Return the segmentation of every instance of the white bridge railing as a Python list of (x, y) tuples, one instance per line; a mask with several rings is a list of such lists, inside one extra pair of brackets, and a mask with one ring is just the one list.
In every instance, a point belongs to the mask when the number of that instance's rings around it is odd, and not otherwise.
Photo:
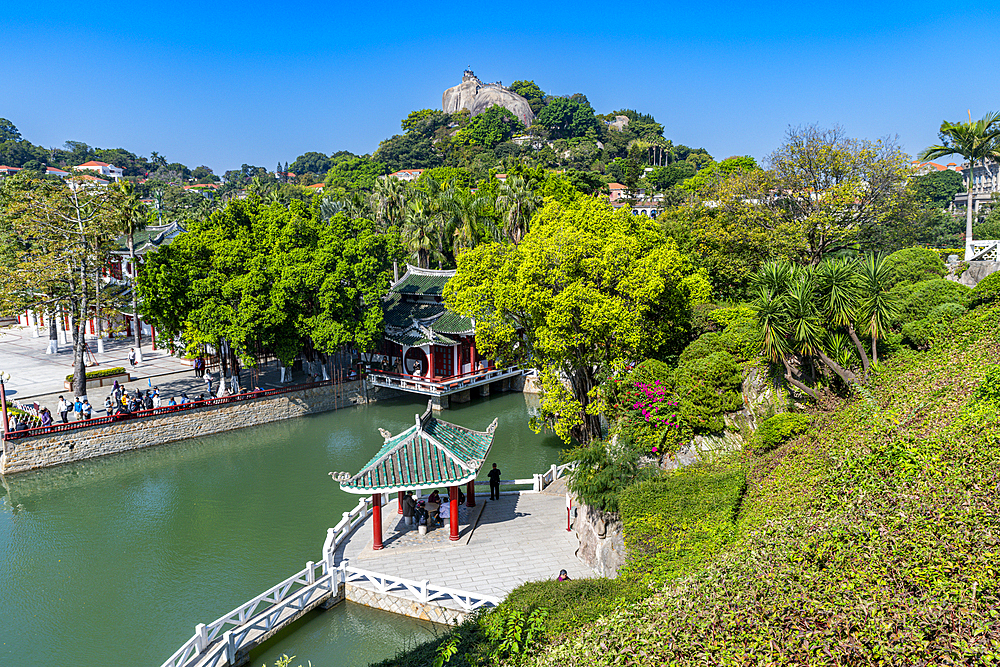
[(441, 586), (434, 586), (427, 580), (419, 582), (399, 577), (394, 577), (349, 566), (346, 562), (341, 564), (346, 577), (346, 583), (370, 583), (379, 593), (388, 593), (414, 599), (420, 603), (442, 602), (448, 600), (455, 602), (462, 611), (468, 613), (485, 606), (497, 606), (501, 600), (497, 597), (477, 594)]
[(374, 369), (368, 370), (367, 379), (371, 386), (391, 388), (428, 395), (437, 396), (453, 393), (469, 388), (520, 375), (523, 371), (516, 366), (490, 370), (482, 370), (462, 375), (431, 380), (415, 375), (406, 375)]
[(973, 240), (969, 245), (966, 254), (965, 261), (991, 261), (995, 262), (1000, 261), (1000, 240)]
[[(320, 563), (307, 562), (305, 568), (237, 608), (208, 624), (198, 624), (193, 635), (161, 667), (214, 667), (234, 664), (239, 652), (256, 644), (256, 640), (322, 598), (337, 594), (340, 584), (370, 585), (379, 592), (412, 599), (425, 604), (451, 601), (465, 613), (500, 604), (499, 598), (431, 584), (427, 581), (415, 581), (352, 567), (346, 559), (335, 565), (336, 551), (358, 526), (371, 516), (373, 504), (370, 496), (364, 496), (351, 511), (343, 513), (341, 521), (327, 532)], [(532, 484), (533, 491), (538, 492), (564, 475), (574, 464), (553, 465), (544, 473), (534, 474), (531, 479), (504, 480), (502, 484)], [(387, 504), (389, 494), (382, 494), (382, 504)]]

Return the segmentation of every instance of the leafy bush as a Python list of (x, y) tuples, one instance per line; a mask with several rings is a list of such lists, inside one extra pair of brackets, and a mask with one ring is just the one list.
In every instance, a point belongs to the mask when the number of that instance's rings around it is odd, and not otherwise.
[(953, 255), (957, 255), (959, 259), (964, 258), (965, 248), (948, 248), (946, 249), (936, 249), (934, 250), (939, 256), (943, 262), (947, 262), (949, 256)]
[(900, 297), (900, 310), (897, 319), (898, 324), (918, 321), (927, 317), (934, 308), (946, 303), (956, 303), (966, 308), (970, 304), (972, 296), (972, 290), (966, 286), (952, 281), (940, 279), (919, 282), (911, 285), (899, 285), (890, 291)]
[(711, 354), (720, 351), (729, 353), (730, 345), (730, 338), (725, 332), (710, 332), (702, 335), (694, 341), (689, 344), (681, 353), (678, 360), (679, 364), (683, 364), (695, 360), (707, 357)]
[(719, 351), (702, 358), (692, 360), (679, 366), (674, 375), (674, 388), (679, 405), (682, 427), (690, 429), (693, 433), (717, 433), (724, 429), (723, 413), (739, 410), (743, 406), (740, 392), (742, 380), (741, 368), (731, 354)]
[(651, 387), (662, 387), (665, 393), (671, 398), (673, 394), (673, 369), (658, 360), (648, 359), (636, 366), (618, 386), (617, 405), (609, 413), (609, 418), (614, 421), (619, 443), (641, 454), (650, 454), (655, 446), (660, 452), (663, 448), (670, 449), (672, 442), (663, 442), (664, 435), (668, 428), (662, 423), (646, 419), (641, 410), (633, 406), (646, 402), (647, 398), (640, 385)]
[(968, 310), (959, 303), (945, 303), (933, 308), (926, 318), (913, 322), (909, 322), (903, 325), (902, 332), (904, 341), (913, 348), (922, 350), (930, 347), (934, 339), (940, 337), (948, 331), (951, 324)]
[(972, 305), (977, 306), (994, 302), (1000, 300), (1000, 272), (994, 272), (983, 279), (977, 284), (973, 290), (972, 299)]
[(988, 367), (981, 383), (977, 388), (974, 394), (974, 398), (978, 401), (986, 403), (1000, 409), (1000, 364), (995, 364)]
[(735, 456), (712, 464), (705, 463), (678, 469), (666, 475), (644, 481), (629, 487), (623, 492), (620, 503), (620, 512), (628, 556), (625, 567), (618, 577), (624, 581), (659, 586), (673, 577), (690, 571), (716, 554), (733, 539), (736, 527), (735, 520), (746, 485), (746, 473)]
[(886, 258), (890, 273), (889, 286), (911, 284), (943, 277), (947, 271), (943, 260), (937, 251), (925, 248), (914, 247), (900, 250), (893, 253)]
[(812, 420), (808, 415), (796, 413), (779, 413), (763, 421), (758, 427), (751, 440), (751, 448), (754, 454), (762, 454), (770, 451), (780, 446), (793, 437), (805, 432), (808, 428)]
[[(109, 368), (96, 371), (88, 371), (85, 376), (87, 381), (115, 375), (125, 374), (127, 370), (123, 367), (115, 367), (113, 368)], [(66, 375), (66, 381), (72, 383), (74, 375)]]
[(623, 489), (643, 477), (656, 474), (659, 468), (639, 467), (640, 451), (633, 447), (619, 446), (613, 452), (608, 442), (595, 440), (566, 451), (563, 456), (563, 462), (577, 461), (577, 466), (569, 473), (568, 486), (581, 502), (606, 512), (617, 512), (620, 495)]

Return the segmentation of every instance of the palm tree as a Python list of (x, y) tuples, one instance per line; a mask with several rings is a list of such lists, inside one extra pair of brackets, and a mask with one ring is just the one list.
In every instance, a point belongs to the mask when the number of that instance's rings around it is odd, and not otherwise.
[(410, 252), (420, 268), (430, 268), (431, 261), (437, 261), (440, 268), (443, 258), (439, 249), (440, 244), (437, 237), (441, 234), (440, 216), (436, 214), (429, 200), (424, 197), (416, 197), (407, 203), (404, 212), (404, 221), (400, 232), (403, 243), (406, 248)]
[(376, 181), (373, 191), (369, 196), (369, 201), (371, 209), (376, 221), (383, 231), (392, 226), (400, 227), (404, 217), (407, 200), (407, 186), (405, 182), (392, 177), (382, 177)]
[(859, 321), (863, 323), (865, 332), (871, 335), (872, 345), (872, 363), (877, 363), (877, 339), (883, 338), (899, 311), (899, 301), (897, 296), (889, 291), (889, 282), (891, 278), (889, 266), (883, 257), (876, 255), (868, 255), (859, 262), (860, 282)]
[(145, 229), (147, 224), (145, 205), (141, 202), (131, 181), (123, 180), (119, 184), (117, 215), (117, 225), (119, 232), (123, 233), (126, 237), (133, 277), (132, 298), (134, 345), (136, 352), (136, 361), (142, 364), (142, 354), (141, 349), (142, 339), (137, 304), (137, 292), (134, 278), (137, 274), (137, 261), (134, 237), (136, 233)]
[[(817, 284), (817, 295), (822, 309), (831, 323), (844, 328), (855, 347), (861, 359), (865, 375), (869, 373), (870, 362), (865, 349), (858, 338), (854, 324), (860, 296), (859, 287), (859, 277), (855, 262), (845, 259), (831, 258), (823, 261), (816, 270)], [(841, 350), (842, 346), (839, 339), (831, 338), (831, 350)]]
[(959, 155), (969, 161), (969, 177), (967, 186), (966, 259), (971, 259), (973, 234), (973, 181), (974, 171), (977, 161), (981, 161), (985, 169), (987, 160), (1000, 161), (1000, 112), (991, 112), (978, 121), (972, 121), (970, 112), (969, 123), (962, 122), (954, 123), (943, 121), (938, 134), (943, 143), (929, 147), (917, 154), (919, 160), (928, 160), (953, 155)]
[(460, 249), (470, 249), (475, 246), (479, 232), (481, 220), (485, 213), (488, 205), (487, 199), (483, 196), (474, 194), (469, 190), (464, 188), (451, 187), (441, 193), (441, 207), (451, 221), (451, 228), (453, 232), (452, 249), (457, 254)]
[(528, 231), (531, 217), (542, 201), (526, 183), (523, 177), (515, 175), (508, 178), (500, 187), (496, 202), (496, 208), (503, 221), (503, 234), (516, 246)]

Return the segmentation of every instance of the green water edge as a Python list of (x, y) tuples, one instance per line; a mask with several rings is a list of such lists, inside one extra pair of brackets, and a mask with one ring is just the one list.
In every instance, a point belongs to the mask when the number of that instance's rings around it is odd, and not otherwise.
[[(35, 667), (62, 665), (159, 665), (193, 634), (196, 623), (209, 623), (304, 567), (306, 560), (318, 561), (326, 531), (357, 503), (357, 497), (340, 491), (327, 472), (359, 470), (382, 445), (378, 427), (397, 433), (409, 427), (427, 403), (414, 396), (215, 435), (7, 478), (0, 487), (0, 666)], [(432, 637), (441, 627), (348, 603), (311, 615), (253, 654), (252, 665), (271, 664), (283, 654), (298, 656), (294, 664), (334, 667), (365, 665)], [(441, 413), (443, 419), (482, 430), (496, 417), (500, 420), (489, 462), (497, 461), (506, 478), (527, 477), (557, 461), (561, 443), (553, 436), (536, 435), (527, 428), (528, 413), (538, 408), (534, 396), (511, 393), (476, 399)]]

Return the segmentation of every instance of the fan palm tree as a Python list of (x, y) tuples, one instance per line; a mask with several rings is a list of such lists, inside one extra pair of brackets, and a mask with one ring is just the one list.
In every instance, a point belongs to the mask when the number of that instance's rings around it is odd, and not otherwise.
[(135, 285), (134, 277), (137, 273), (137, 258), (135, 252), (135, 234), (145, 229), (147, 225), (146, 209), (139, 197), (132, 182), (123, 179), (119, 184), (119, 191), (117, 195), (116, 219), (118, 231), (125, 235), (133, 274), (132, 299), (132, 308), (134, 344), (137, 362), (142, 363), (141, 346), (142, 342), (140, 325), (137, 306), (137, 292)]
[(407, 186), (405, 182), (393, 177), (382, 177), (377, 180), (369, 198), (370, 207), (377, 223), (383, 231), (392, 226), (400, 227), (404, 218), (407, 199)]
[(503, 222), (503, 235), (516, 246), (528, 231), (531, 217), (542, 201), (527, 184), (523, 177), (515, 175), (508, 178), (500, 187), (496, 202), (496, 210), (500, 215)]
[(459, 250), (473, 248), (476, 243), (482, 219), (488, 207), (488, 201), (484, 196), (475, 194), (466, 188), (451, 187), (441, 193), (441, 207), (451, 222), (453, 252), (457, 254)]
[(969, 123), (961, 122), (953, 123), (943, 120), (938, 134), (943, 143), (929, 147), (918, 153), (918, 160), (928, 160), (953, 155), (958, 155), (969, 161), (969, 176), (967, 186), (966, 259), (970, 259), (973, 236), (973, 202), (974, 198), (973, 187), (974, 170), (977, 162), (981, 162), (986, 169), (986, 160), (1000, 161), (1000, 112), (993, 112), (976, 121), (972, 121), (970, 112)]
[(441, 221), (439, 216), (428, 199), (421, 197), (416, 197), (408, 202), (404, 210), (404, 221), (400, 232), (403, 243), (417, 263), (419, 268), (430, 268), (431, 261), (437, 261), (439, 268), (444, 258), (439, 249), (440, 245), (438, 237), (441, 233)]

